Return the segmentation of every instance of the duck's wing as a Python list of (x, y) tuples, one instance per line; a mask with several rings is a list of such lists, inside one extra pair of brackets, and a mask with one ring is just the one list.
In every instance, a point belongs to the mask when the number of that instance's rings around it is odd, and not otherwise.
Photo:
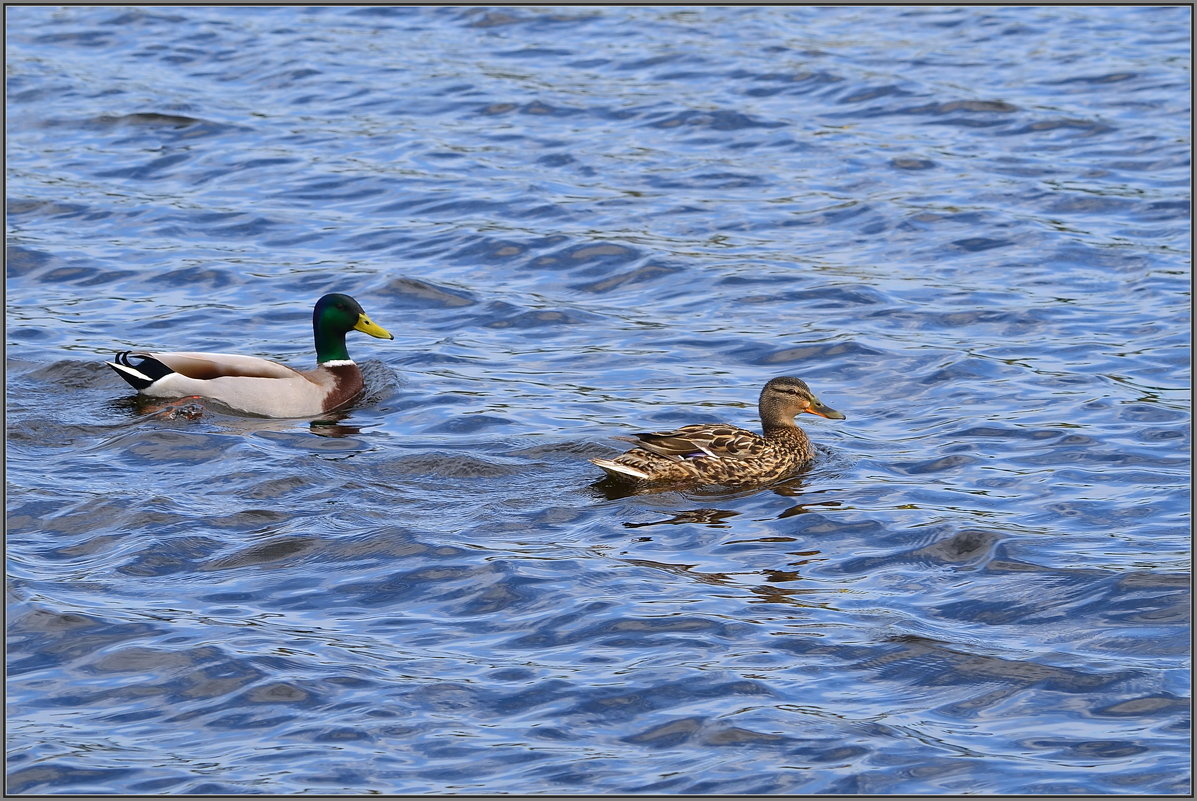
[(635, 443), (644, 450), (676, 460), (709, 457), (723, 459), (746, 459), (761, 456), (766, 441), (756, 434), (733, 426), (698, 424), (664, 432), (641, 432), (625, 439)]
[(166, 352), (164, 353), (129, 353), (129, 357), (147, 357), (157, 360), (175, 372), (196, 380), (207, 380), (224, 377), (239, 377), (293, 379), (300, 375), (298, 371), (273, 361), (257, 357), (233, 354), (198, 352)]
[(167, 388), (177, 390), (177, 397), (189, 394), (206, 394), (201, 388), (204, 383), (220, 379), (243, 381), (250, 379), (266, 379), (293, 382), (306, 380), (305, 374), (266, 359), (229, 354), (190, 352), (176, 352), (158, 353), (125, 351), (117, 354), (114, 360), (106, 363), (134, 388), (144, 393), (166, 397), (173, 395)]

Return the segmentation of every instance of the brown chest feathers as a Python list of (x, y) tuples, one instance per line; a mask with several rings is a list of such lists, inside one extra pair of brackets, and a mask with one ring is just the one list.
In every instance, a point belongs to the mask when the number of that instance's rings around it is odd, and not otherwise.
[(363, 392), (364, 384), (361, 372), (357, 365), (353, 363), (331, 366), (325, 366), (323, 370), (330, 381), (329, 391), (324, 400), (324, 412), (334, 411), (354, 401)]

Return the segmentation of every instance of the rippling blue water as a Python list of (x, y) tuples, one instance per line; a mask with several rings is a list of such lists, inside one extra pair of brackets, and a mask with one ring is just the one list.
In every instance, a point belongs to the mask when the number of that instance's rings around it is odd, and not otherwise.
[[(1189, 787), (1190, 11), (1187, 7), (1063, 7), (7, 8), (8, 790), (15, 793), (1188, 793)], [(370, 395), (336, 425), (178, 413), (140, 404), (102, 362), (124, 348), (235, 351), (309, 365), (311, 303), (328, 290), (351, 292), (396, 341), (350, 338)], [(822, 455), (811, 471), (764, 491), (614, 493), (587, 459), (617, 453), (614, 435), (708, 420), (754, 426), (759, 386), (781, 374), (798, 375), (848, 420), (804, 419)]]

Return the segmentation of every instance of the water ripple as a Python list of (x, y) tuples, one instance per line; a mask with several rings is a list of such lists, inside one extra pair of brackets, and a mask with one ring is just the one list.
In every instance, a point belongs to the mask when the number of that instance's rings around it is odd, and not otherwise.
[[(1185, 794), (1189, 792), (1190, 198), (1188, 9), (1172, 7), (312, 7), (26, 8), (9, 11), (7, 320), (8, 786), (11, 793)], [(355, 408), (319, 421), (246, 419), (194, 402), (139, 402), (102, 361), (127, 348), (230, 351), (311, 365), (310, 303), (331, 290), (353, 293), (396, 340), (349, 339), (369, 389)], [(754, 428), (759, 387), (778, 374), (799, 375), (847, 420), (801, 419), (819, 454), (808, 470), (765, 488), (637, 491), (605, 481), (587, 459), (618, 453), (620, 435), (712, 420)]]

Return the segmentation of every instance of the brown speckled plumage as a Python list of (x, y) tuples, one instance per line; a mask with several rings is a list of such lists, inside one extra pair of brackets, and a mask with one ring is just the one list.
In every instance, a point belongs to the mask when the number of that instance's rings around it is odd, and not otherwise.
[(778, 377), (767, 383), (760, 394), (759, 410), (764, 436), (725, 424), (705, 424), (689, 425), (672, 431), (644, 433), (618, 438), (636, 443), (636, 447), (614, 459), (592, 459), (595, 464), (614, 477), (656, 483), (717, 484), (731, 486), (769, 482), (786, 477), (814, 459), (815, 449), (806, 434), (793, 421), (797, 414), (807, 412), (832, 419), (844, 419), (844, 415), (822, 404), (800, 378)]

